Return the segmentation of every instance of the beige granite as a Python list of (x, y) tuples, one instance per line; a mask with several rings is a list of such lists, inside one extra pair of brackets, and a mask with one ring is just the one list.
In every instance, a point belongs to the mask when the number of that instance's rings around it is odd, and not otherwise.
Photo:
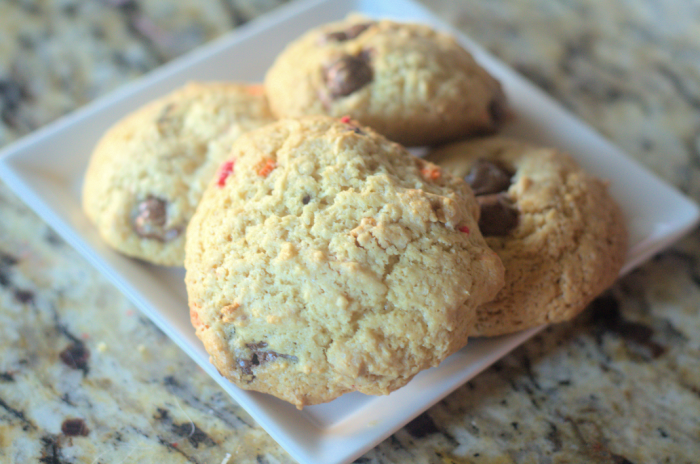
[[(0, 463), (224, 463), (291, 463), (291, 458), (201, 370), (11, 193), (0, 183)], [(620, 281), (611, 292), (573, 322), (549, 328), (461, 388), (357, 461), (364, 463), (696, 463), (700, 459), (700, 235), (697, 231)], [(442, 0), (425, 2), (428, 6), (513, 66), (645, 165), (700, 201), (700, 0)], [(178, 55), (281, 3), (275, 0), (132, 1), (10, 0), (0, 3), (0, 145), (4, 145)]]

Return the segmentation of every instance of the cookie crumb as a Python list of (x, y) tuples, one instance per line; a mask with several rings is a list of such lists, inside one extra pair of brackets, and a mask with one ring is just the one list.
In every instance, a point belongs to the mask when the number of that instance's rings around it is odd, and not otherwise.
[(230, 160), (223, 163), (220, 169), (217, 184), (220, 187), (224, 187), (226, 180), (234, 171), (234, 160)]

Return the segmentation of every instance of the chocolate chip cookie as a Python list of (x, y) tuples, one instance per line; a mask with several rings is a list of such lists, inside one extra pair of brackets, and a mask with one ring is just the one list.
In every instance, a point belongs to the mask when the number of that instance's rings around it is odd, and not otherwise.
[(471, 55), (450, 36), (419, 24), (403, 24), (387, 20), (375, 21), (366, 18), (352, 17), (344, 21), (325, 25), (310, 31), (289, 45), (278, 57), (266, 76), (265, 83), (272, 110), (279, 117), (293, 117), (312, 114), (325, 114), (338, 117), (349, 115), (393, 140), (409, 146), (433, 145), (475, 134), (494, 132), (504, 121), (506, 111), (504, 94), (499, 83), (477, 64)]
[(339, 120), (323, 116), (310, 116), (298, 120), (286, 119), (244, 135), (235, 142), (230, 156), (208, 187), (187, 230), (185, 268), (191, 320), (219, 372), (242, 388), (270, 393), (299, 407), (329, 401), (349, 391), (383, 395), (406, 384), (417, 372), (437, 364), (465, 345), (477, 306), (493, 298), (502, 285), (502, 265), (494, 252), (488, 249), (476, 225), (477, 205), (467, 183), (408, 153), (403, 147), (348, 119)]
[(110, 129), (95, 148), (86, 174), (83, 192), (83, 207), (105, 242), (122, 253), (157, 264), (179, 266), (184, 262), (184, 238), (186, 226), (205, 187), (227, 154), (232, 142), (244, 132), (274, 121), (261, 86), (229, 83), (192, 83), (145, 106), (123, 119)]
[(625, 221), (620, 210), (608, 193), (606, 183), (584, 172), (571, 157), (554, 149), (534, 146), (518, 141), (501, 138), (489, 138), (480, 140), (453, 144), (432, 152), (427, 158), (456, 176), (463, 177), (471, 185), (480, 206), (479, 226), (488, 244), (500, 257), (506, 269), (505, 286), (494, 300), (479, 307), (476, 324), (470, 334), (478, 336), (500, 335), (548, 323), (559, 322), (573, 318), (595, 297), (614, 282), (624, 262), (627, 246)]

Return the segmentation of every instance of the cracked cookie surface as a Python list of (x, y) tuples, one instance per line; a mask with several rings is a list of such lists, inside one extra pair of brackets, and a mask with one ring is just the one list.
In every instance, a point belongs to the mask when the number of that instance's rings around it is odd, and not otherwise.
[(479, 226), (489, 246), (499, 255), (506, 269), (505, 286), (494, 300), (478, 308), (476, 324), (470, 334), (476, 336), (493, 336), (509, 333), (544, 324), (564, 321), (573, 318), (593, 299), (615, 281), (624, 262), (627, 249), (626, 222), (620, 210), (608, 193), (606, 183), (588, 174), (568, 155), (554, 149), (539, 147), (511, 139), (493, 137), (480, 140), (452, 144), (431, 152), (426, 158), (471, 184), (481, 208)]
[(294, 120), (285, 120), (246, 134), (234, 143), (231, 157), (208, 187), (188, 228), (186, 251), (186, 281), (192, 322), (219, 372), (242, 388), (270, 393), (300, 407), (329, 401), (347, 392), (358, 391), (368, 394), (386, 394), (406, 384), (419, 371), (435, 365), (466, 344), (476, 306), (492, 298), (503, 284), (503, 267), (495, 254), (488, 249), (476, 226), (477, 204), (465, 182), (412, 155), (367, 127), (323, 116), (312, 116)]
[(106, 242), (121, 252), (156, 264), (182, 266), (184, 259), (185, 230), (204, 189), (228, 153), (232, 142), (244, 132), (274, 121), (261, 85), (214, 83), (191, 83), (162, 98), (148, 104), (121, 120), (107, 132), (95, 148), (86, 175), (83, 190), (83, 208)]
[(470, 135), (495, 131), (503, 123), (505, 116), (505, 97), (499, 83), (477, 64), (471, 55), (450, 36), (423, 25), (398, 23), (387, 20), (375, 21), (361, 17), (350, 17), (344, 21), (328, 24), (312, 30), (293, 42), (280, 54), (267, 74), (265, 83), (272, 110), (279, 117), (293, 117), (312, 114), (325, 114), (337, 117), (349, 115), (393, 140), (409, 146), (438, 144)]

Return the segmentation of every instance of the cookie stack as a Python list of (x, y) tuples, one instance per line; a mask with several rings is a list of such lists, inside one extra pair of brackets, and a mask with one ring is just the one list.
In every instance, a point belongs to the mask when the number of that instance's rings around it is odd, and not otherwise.
[[(355, 17), (312, 30), (286, 47), (268, 72), (264, 87), (244, 84), (192, 84), (136, 112), (115, 126), (98, 144), (87, 172), (84, 191), (85, 210), (109, 245), (128, 255), (159, 264), (185, 265), (191, 321), (220, 373), (241, 387), (272, 394), (300, 407), (329, 401), (345, 393), (387, 394), (466, 345), (468, 336), (494, 336), (572, 318), (617, 277), (626, 249), (625, 222), (602, 182), (586, 173), (566, 154), (499, 137), (477, 138), (496, 132), (506, 120), (506, 100), (500, 85), (449, 36), (423, 26)], [(440, 146), (422, 160), (408, 153), (404, 146)]]

